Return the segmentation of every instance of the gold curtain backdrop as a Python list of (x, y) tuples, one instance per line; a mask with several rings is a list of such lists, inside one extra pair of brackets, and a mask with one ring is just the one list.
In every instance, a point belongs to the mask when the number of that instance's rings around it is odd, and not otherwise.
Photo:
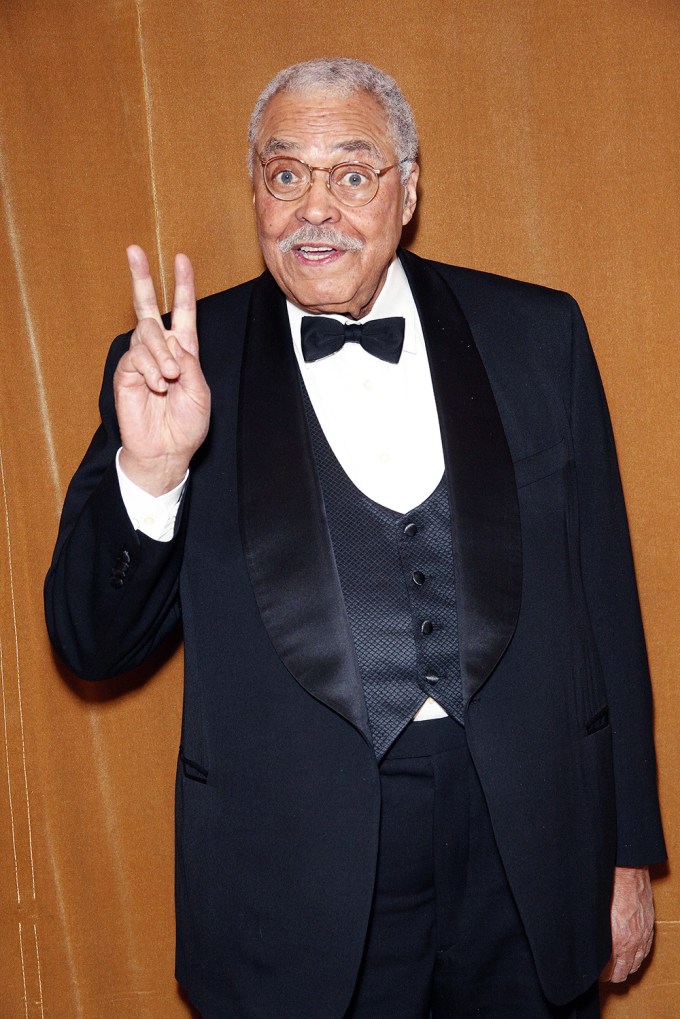
[[(245, 132), (252, 102), (265, 82), (283, 65), (320, 55), (352, 55), (375, 63), (396, 76), (414, 108), (422, 136), (421, 204), (407, 243), (420, 254), (534, 281), (573, 292), (585, 312), (608, 393), (622, 465), (652, 668), (662, 802), (671, 857), (680, 844), (680, 705), (675, 694), (675, 670), (680, 651), (678, 596), (678, 466), (680, 281), (678, 277), (680, 4), (675, 0), (370, 0), (351, 8), (301, 0), (233, 4), (210, 0), (4, 0), (0, 6), (0, 344), (0, 762), (0, 1019), (180, 1019), (191, 1014), (173, 980), (172, 797), (181, 705), (181, 649), (125, 679), (88, 686), (56, 664), (44, 630), (41, 592), (64, 491), (98, 421), (96, 399), (110, 337), (133, 324), (124, 247), (135, 240), (147, 249), (165, 306), (171, 298), (173, 254), (180, 249), (192, 256), (200, 295), (235, 284), (261, 271), (245, 164)], [(680, 883), (666, 866), (656, 880), (657, 917), (655, 950), (642, 980), (606, 995), (605, 1019), (676, 1019), (680, 1012)]]

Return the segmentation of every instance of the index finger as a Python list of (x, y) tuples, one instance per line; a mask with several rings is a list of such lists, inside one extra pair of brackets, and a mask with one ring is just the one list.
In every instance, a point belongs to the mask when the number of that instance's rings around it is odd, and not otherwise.
[(146, 318), (153, 318), (163, 327), (162, 321), (150, 272), (148, 259), (143, 249), (137, 245), (130, 245), (126, 250), (132, 281), (132, 289), (133, 303), (138, 322)]
[(198, 351), (198, 342), (196, 328), (196, 303), (193, 266), (186, 255), (179, 253), (175, 257), (174, 265), (175, 285), (172, 309), (171, 327), (173, 332), (180, 340), (182, 346), (195, 356)]

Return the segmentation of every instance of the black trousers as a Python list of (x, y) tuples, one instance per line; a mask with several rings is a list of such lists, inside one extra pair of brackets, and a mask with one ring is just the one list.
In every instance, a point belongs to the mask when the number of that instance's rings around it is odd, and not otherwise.
[(377, 881), (364, 957), (350, 1009), (344, 1019), (556, 1019), (595, 1019), (600, 1015), (597, 984), (573, 1003), (559, 1007), (547, 1002), (541, 990), (530, 950), (498, 853), (484, 797), (467, 746), (463, 727), (449, 718), (410, 723), (381, 763), (382, 810)]

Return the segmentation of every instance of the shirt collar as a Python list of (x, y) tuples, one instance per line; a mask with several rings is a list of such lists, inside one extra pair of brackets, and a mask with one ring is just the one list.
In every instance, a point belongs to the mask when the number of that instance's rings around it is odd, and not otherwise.
[[(378, 318), (401, 316), (405, 319), (405, 333), (403, 353), (416, 354), (419, 323), (415, 302), (405, 273), (399, 259), (395, 256), (388, 268), (386, 280), (371, 310), (356, 322), (363, 323)], [(296, 347), (300, 346), (301, 321), (304, 316), (309, 314), (287, 299), (286, 301), (293, 340)], [(324, 317), (331, 318), (343, 323), (356, 321), (340, 314), (321, 313)]]

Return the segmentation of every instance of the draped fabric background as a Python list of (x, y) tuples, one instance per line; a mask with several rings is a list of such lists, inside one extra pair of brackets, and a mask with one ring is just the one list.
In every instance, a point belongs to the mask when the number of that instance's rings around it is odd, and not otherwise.
[[(408, 242), (417, 253), (567, 289), (578, 297), (591, 330), (614, 420), (627, 496), (654, 682), (661, 793), (671, 855), (680, 843), (680, 705), (675, 695), (675, 668), (680, 648), (676, 578), (679, 556), (678, 450), (680, 281), (678, 277), (680, 4), (675, 0), (365, 0), (361, 4), (204, 0), (4, 0), (0, 6), (0, 655), (0, 1019), (180, 1019), (191, 1014), (173, 982), (172, 796), (181, 704), (181, 651), (176, 648), (142, 673), (94, 686), (79, 681), (55, 662), (43, 628), (41, 594), (64, 491), (98, 420), (95, 402), (109, 338), (133, 324), (124, 247), (134, 239), (149, 252), (164, 306), (172, 299), (172, 254), (181, 249), (193, 258), (200, 295), (221, 289), (260, 272), (245, 163), (245, 134), (250, 108), (262, 85), (283, 65), (322, 54), (353, 54), (395, 74), (413, 105), (422, 135), (421, 205)], [(680, 1013), (680, 883), (663, 867), (657, 881), (657, 943), (643, 980), (606, 996), (606, 1019), (675, 1019)]]

